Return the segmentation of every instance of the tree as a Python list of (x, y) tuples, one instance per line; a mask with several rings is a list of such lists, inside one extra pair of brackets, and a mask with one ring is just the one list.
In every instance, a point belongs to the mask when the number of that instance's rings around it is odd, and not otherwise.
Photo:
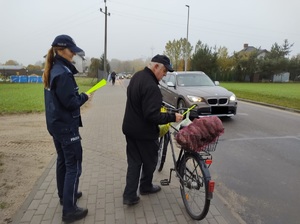
[(234, 58), (229, 56), (228, 53), (228, 51), (226, 47), (220, 47), (217, 52), (217, 59), (216, 64), (217, 62), (218, 71), (217, 80), (230, 81), (234, 80), (233, 79), (233, 70), (236, 65)]
[(290, 80), (299, 81), (300, 81), (300, 54), (296, 56), (291, 58), (289, 65), (289, 70), (288, 70), (290, 73)]
[(293, 48), (294, 42), (293, 44), (289, 44), (287, 39), (285, 39), (283, 44), (282, 47), (282, 51), (284, 55), (284, 56), (288, 56), (290, 54), (291, 50), (292, 46)]
[[(102, 54), (102, 56), (100, 58), (100, 65), (99, 69), (103, 71), (104, 71), (104, 54)], [(106, 63), (106, 68), (108, 73), (110, 70), (110, 66), (107, 60)]]
[(35, 65), (29, 64), (26, 69), (28, 71), (28, 75), (33, 74), (42, 75), (43, 71), (42, 73), (42, 67), (38, 65)]
[[(191, 53), (193, 48), (186, 38), (182, 38), (179, 40), (175, 40), (167, 42), (164, 53), (166, 55), (170, 58), (171, 62), (173, 65), (174, 70), (177, 71), (184, 70), (185, 55), (186, 56), (187, 54), (188, 61), (189, 61), (191, 57)], [(187, 66), (187, 71), (189, 67), (190, 66)]]
[(188, 71), (190, 67), (189, 64), (189, 63), (191, 56), (193, 48), (189, 42), (188, 42), (186, 38), (180, 39), (182, 49), (181, 52), (182, 50), (183, 61), (185, 62), (186, 58), (187, 60), (187, 66), (186, 70)]
[(100, 69), (100, 59), (98, 58), (91, 58), (91, 63), (89, 67), (88, 77), (90, 77), (97, 78), (98, 74), (98, 70)]
[(280, 58), (274, 59), (270, 59), (268, 58), (263, 62), (268, 65), (268, 71), (270, 72), (270, 76), (272, 76), (268, 78), (271, 79), (274, 74), (276, 74), (288, 71), (288, 69), (289, 59), (282, 57)]
[(285, 39), (283, 44), (281, 46), (276, 43), (276, 42), (273, 44), (269, 53), (267, 56), (268, 59), (276, 59), (283, 58), (289, 55), (290, 51), (291, 53), (291, 48), (292, 48), (294, 44), (289, 44), (289, 43), (287, 39)]
[(192, 55), (191, 64), (191, 70), (196, 71), (202, 71), (204, 72), (211, 77), (211, 78), (216, 79), (217, 72), (218, 68), (217, 63), (217, 53), (215, 50), (214, 53), (211, 47), (210, 47), (206, 44), (201, 44), (203, 43), (199, 40), (196, 45), (194, 54)]
[(289, 59), (287, 57), (291, 51), (293, 44), (289, 44), (288, 40), (286, 39), (285, 39), (283, 44), (279, 45), (276, 43), (273, 44), (270, 51), (266, 56), (264, 59), (259, 60), (259, 68), (261, 76), (265, 79), (272, 80), (274, 74), (276, 74), (289, 71), (289, 66), (293, 66), (292, 71), (295, 71), (295, 65), (294, 60), (292, 64), (291, 64)]
[[(88, 75), (90, 77), (101, 79), (104, 78), (106, 79), (108, 77), (103, 74), (103, 73), (98, 74), (98, 71), (104, 71), (104, 54), (99, 58), (101, 59), (96, 58), (92, 58), (91, 61), (91, 65), (90, 63)], [(106, 67), (108, 72), (110, 71), (110, 66), (108, 62), (107, 63)]]
[(164, 54), (168, 56), (169, 57), (175, 71), (178, 71), (179, 63), (179, 61), (182, 57), (182, 53), (181, 51), (182, 47), (180, 42), (174, 39), (172, 42), (170, 41), (166, 44)]
[(7, 60), (9, 61), (6, 61), (5, 65), (18, 65), (20, 64), (16, 61), (12, 60)]
[(258, 71), (258, 54), (259, 50), (255, 50), (251, 52), (249, 52), (235, 53), (235, 62), (236, 66), (235, 70), (236, 74), (236, 80), (239, 81), (243, 82), (246, 81), (253, 81), (254, 76)]

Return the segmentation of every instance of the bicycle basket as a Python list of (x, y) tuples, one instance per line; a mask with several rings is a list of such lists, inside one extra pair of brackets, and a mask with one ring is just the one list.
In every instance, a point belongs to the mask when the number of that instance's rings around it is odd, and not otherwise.
[(212, 152), (216, 150), (216, 147), (218, 143), (218, 136), (217, 138), (214, 142), (210, 143), (203, 148), (203, 150), (208, 152)]
[(203, 151), (211, 152), (216, 150), (216, 148), (218, 141), (218, 137), (209, 140), (201, 138), (201, 136), (197, 135), (183, 135), (178, 133), (175, 135), (175, 139), (178, 146), (188, 151), (194, 151), (198, 152)]
[(197, 151), (197, 152), (205, 150), (206, 151), (215, 151), (219, 136), (224, 133), (224, 129), (222, 123), (218, 117), (206, 117), (204, 118), (194, 119), (192, 123), (178, 132), (175, 137), (176, 142), (182, 147), (187, 150)]

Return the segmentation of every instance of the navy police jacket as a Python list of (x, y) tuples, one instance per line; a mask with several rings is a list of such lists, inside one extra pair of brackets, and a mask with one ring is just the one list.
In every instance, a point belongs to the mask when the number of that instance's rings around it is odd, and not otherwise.
[(71, 130), (77, 131), (82, 124), (80, 112), (80, 107), (88, 100), (88, 96), (84, 93), (79, 94), (78, 89), (79, 89), (75, 80), (74, 75), (78, 72), (72, 63), (56, 54), (54, 59), (54, 63), (50, 72), (50, 81), (49, 79), (50, 86), (48, 89), (44, 89), (45, 106), (46, 120), (48, 130), (51, 135), (56, 134), (54, 135), (67, 134), (73, 131)]
[(161, 113), (160, 111), (162, 104), (162, 95), (158, 86), (159, 83), (153, 72), (147, 67), (145, 67), (144, 70), (137, 72), (131, 79), (129, 85), (127, 89), (127, 100), (126, 104), (125, 113), (123, 120), (122, 130), (125, 135), (132, 138), (142, 140), (157, 140), (159, 136), (159, 124), (165, 124), (170, 122), (174, 122), (176, 118), (174, 113)]

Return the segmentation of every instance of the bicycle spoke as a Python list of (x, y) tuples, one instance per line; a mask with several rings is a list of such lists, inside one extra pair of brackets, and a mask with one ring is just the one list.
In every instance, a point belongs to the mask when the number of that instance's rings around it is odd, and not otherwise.
[(207, 188), (204, 181), (203, 174), (199, 160), (195, 156), (189, 155), (184, 159), (185, 163), (181, 167), (181, 176), (183, 181), (182, 183), (181, 192), (183, 200), (188, 212), (192, 218), (197, 219), (203, 219), (205, 216), (207, 214), (210, 202), (206, 197), (206, 192)]

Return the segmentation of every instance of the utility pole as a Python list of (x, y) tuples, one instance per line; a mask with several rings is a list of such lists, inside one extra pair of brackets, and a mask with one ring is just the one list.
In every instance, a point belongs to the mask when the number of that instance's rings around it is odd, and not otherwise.
[(107, 13), (107, 11), (106, 0), (104, 0), (105, 6), (105, 11), (103, 12), (102, 9), (103, 8), (100, 8), (100, 12), (105, 13), (103, 14), (105, 14), (105, 36), (104, 40), (105, 38), (104, 45), (104, 75), (106, 79), (108, 77), (107, 68), (107, 15), (110, 16), (110, 13)]
[(188, 40), (189, 26), (189, 9), (190, 9), (189, 5), (186, 5), (187, 9), (188, 7), (188, 11), (187, 26), (187, 36), (186, 40), (187, 38), (186, 45), (185, 60), (185, 71), (187, 71), (188, 54)]

